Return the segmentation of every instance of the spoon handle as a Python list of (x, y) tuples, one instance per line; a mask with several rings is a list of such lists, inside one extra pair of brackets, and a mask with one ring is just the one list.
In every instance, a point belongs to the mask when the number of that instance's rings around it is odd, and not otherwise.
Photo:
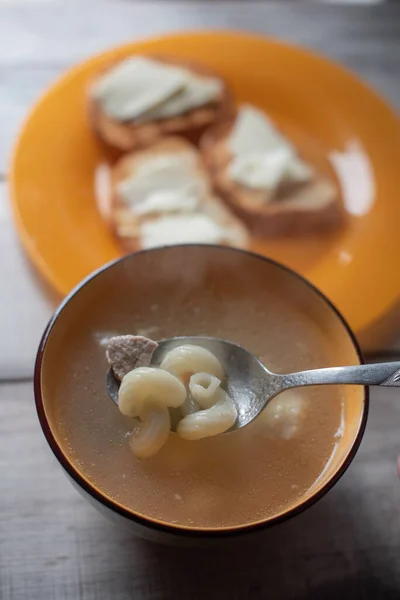
[(282, 385), (283, 389), (304, 386), (320, 385), (339, 384), (374, 385), (388, 387), (400, 387), (400, 361), (394, 362), (382, 363), (326, 368), (305, 371), (284, 375)]

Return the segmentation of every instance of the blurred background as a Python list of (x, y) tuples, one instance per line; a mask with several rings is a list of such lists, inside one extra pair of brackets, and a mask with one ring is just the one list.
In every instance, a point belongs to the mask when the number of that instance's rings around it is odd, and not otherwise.
[[(33, 105), (50, 84), (67, 69), (83, 59), (115, 45), (152, 35), (187, 29), (234, 29), (269, 35), (287, 42), (302, 45), (337, 61), (360, 76), (397, 109), (399, 105), (399, 35), (400, 27), (399, 4), (395, 2), (320, 2), (316, 3), (285, 0), (277, 2), (243, 0), (234, 2), (225, 0), (140, 2), (117, 0), (88, 0), (83, 4), (70, 0), (63, 2), (55, 0), (16, 0), (0, 3), (0, 38), (1, 50), (0, 106), (1, 116), (0, 161), (1, 233), (2, 255), (8, 257), (1, 267), (2, 280), (9, 282), (2, 291), (3, 300), (0, 329), (8, 334), (6, 357), (0, 367), (1, 377), (30, 377), (38, 338), (57, 300), (37, 292), (37, 283), (19, 250), (12, 225), (7, 197), (7, 177), (10, 166), (11, 150), (20, 127)], [(391, 352), (399, 347), (391, 318), (389, 324), (380, 322), (366, 342), (366, 349), (375, 354)], [(11, 334), (18, 325), (24, 338), (15, 339)], [(22, 302), (28, 295), (30, 303)]]

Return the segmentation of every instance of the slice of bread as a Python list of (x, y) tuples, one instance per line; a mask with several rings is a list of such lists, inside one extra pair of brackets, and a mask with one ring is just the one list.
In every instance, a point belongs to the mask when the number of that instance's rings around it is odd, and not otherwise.
[[(209, 180), (200, 155), (195, 147), (183, 138), (175, 137), (167, 137), (159, 140), (141, 151), (126, 155), (120, 159), (111, 171), (111, 181), (107, 219), (114, 233), (126, 251), (134, 251), (154, 245), (164, 245), (163, 240), (155, 240), (155, 244), (148, 242), (148, 231), (154, 231), (153, 235), (157, 236), (157, 228), (163, 218), (163, 229), (167, 219), (178, 227), (210, 225), (211, 220), (221, 231), (220, 239), (209, 242), (242, 247), (248, 247), (248, 234), (246, 229), (236, 216), (232, 214), (222, 201), (211, 193)], [(193, 171), (193, 178), (201, 182), (202, 195), (197, 207), (186, 212), (179, 208), (164, 211), (158, 207), (154, 213), (144, 215), (140, 214), (127, 204), (122, 195), (119, 188), (120, 184), (128, 178), (134, 177), (139, 168), (155, 157), (170, 156), (182, 156), (182, 160), (189, 161), (190, 167)], [(165, 243), (183, 243), (188, 242), (201, 243), (200, 234), (195, 229), (190, 233), (177, 232), (176, 240), (171, 232), (171, 240)]]
[(344, 220), (344, 210), (340, 202), (338, 189), (331, 180), (319, 173), (315, 173), (309, 182), (283, 184), (274, 196), (271, 191), (251, 188), (235, 181), (230, 177), (228, 168), (233, 156), (229, 148), (229, 138), (234, 126), (235, 118), (206, 131), (200, 143), (201, 151), (216, 193), (224, 200), (229, 208), (257, 235), (268, 236), (317, 232), (337, 227)]
[[(89, 118), (95, 132), (101, 140), (111, 147), (123, 151), (130, 151), (147, 146), (162, 136), (177, 135), (182, 136), (195, 144), (199, 141), (200, 137), (209, 126), (214, 125), (227, 119), (233, 114), (233, 102), (231, 93), (222, 78), (207, 67), (188, 60), (183, 60), (162, 56), (149, 56), (147, 57), (160, 63), (179, 66), (184, 68), (200, 76), (218, 78), (222, 83), (222, 92), (216, 101), (194, 109), (172, 118), (161, 119), (143, 123), (132, 121), (120, 121), (105, 113), (99, 101), (94, 98), (91, 91), (98, 78), (91, 82), (89, 90)], [(115, 65), (115, 63), (101, 73), (99, 77), (104, 75)]]

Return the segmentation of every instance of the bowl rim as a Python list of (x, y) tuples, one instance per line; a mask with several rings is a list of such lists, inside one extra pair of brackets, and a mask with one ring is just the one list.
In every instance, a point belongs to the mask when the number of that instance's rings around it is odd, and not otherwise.
[(91, 281), (115, 265), (130, 260), (135, 256), (154, 252), (167, 251), (171, 248), (212, 248), (218, 251), (239, 253), (268, 263), (301, 281), (318, 296), (334, 312), (344, 328), (352, 343), (360, 363), (364, 363), (363, 355), (356, 337), (345, 319), (329, 298), (307, 279), (295, 271), (279, 262), (254, 252), (237, 248), (206, 244), (191, 243), (157, 247), (127, 254), (107, 263), (83, 279), (61, 302), (48, 322), (39, 344), (34, 367), (34, 393), (36, 410), (43, 433), (54, 455), (75, 484), (101, 505), (137, 524), (158, 532), (171, 534), (179, 537), (216, 538), (237, 536), (268, 528), (288, 520), (301, 513), (319, 500), (339, 481), (354, 459), (364, 434), (367, 422), (369, 409), (369, 388), (364, 385), (364, 393), (362, 415), (357, 434), (341, 466), (329, 480), (315, 493), (299, 504), (269, 519), (236, 526), (220, 528), (193, 528), (186, 526), (171, 524), (139, 514), (121, 505), (105, 494), (81, 474), (67, 457), (53, 434), (45, 409), (41, 386), (41, 378), (44, 353), (51, 332), (64, 309), (72, 298), (85, 288)]

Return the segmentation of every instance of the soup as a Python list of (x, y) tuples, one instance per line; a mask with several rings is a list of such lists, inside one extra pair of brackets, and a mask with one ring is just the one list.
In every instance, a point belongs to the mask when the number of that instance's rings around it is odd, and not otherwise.
[(173, 432), (156, 456), (144, 459), (136, 458), (128, 445), (133, 421), (123, 415), (108, 397), (105, 388), (106, 363), (104, 341), (112, 334), (134, 333), (160, 339), (177, 335), (212, 335), (240, 343), (258, 356), (272, 371), (285, 372), (338, 364), (352, 353), (349, 341), (339, 361), (335, 318), (325, 318), (330, 310), (318, 295), (311, 303), (309, 288), (300, 280), (261, 259), (236, 251), (213, 248), (207, 250), (218, 254), (210, 261), (204, 248), (189, 247), (157, 250), (136, 255), (134, 267), (130, 259), (120, 262), (87, 283), (68, 303), (56, 321), (46, 345), (41, 383), (46, 413), (57, 441), (72, 464), (90, 483), (119, 504), (135, 513), (170, 524), (198, 528), (226, 528), (271, 518), (302, 502), (323, 481), (328, 465), (335, 460), (344, 430), (343, 425), (347, 405), (342, 387), (318, 387), (286, 392), (274, 399), (257, 420), (242, 429), (226, 434), (189, 442)]

